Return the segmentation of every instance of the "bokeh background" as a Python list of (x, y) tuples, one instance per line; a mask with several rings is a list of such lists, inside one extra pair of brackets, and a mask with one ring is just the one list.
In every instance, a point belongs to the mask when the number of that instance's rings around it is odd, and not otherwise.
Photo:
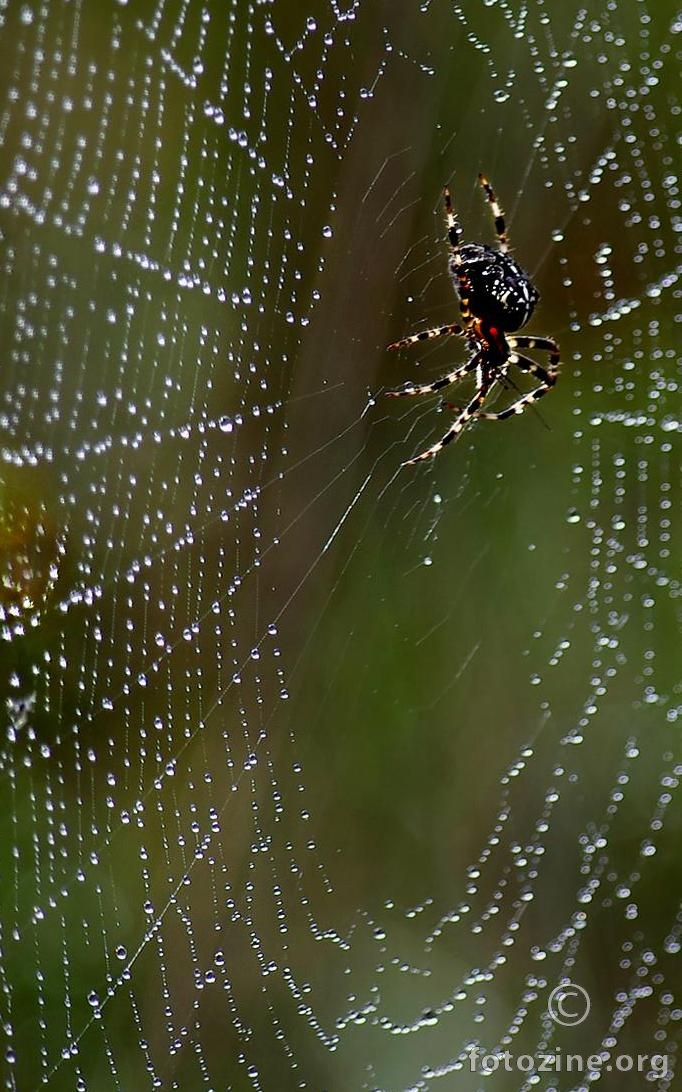
[[(603, 1088), (673, 1088), (680, 1017), (680, 694), (679, 125), (680, 16), (670, 0), (547, 4), (539, 0), (334, 4), (76, 3), (8, 4), (0, 14), (1, 129), (0, 610), (3, 707), (0, 967), (4, 1089), (109, 1089), (583, 1089), (596, 1073), (471, 1073), (467, 1053), (604, 1052)], [(492, 240), (492, 223), (475, 177), (487, 172), (504, 206), (514, 251), (542, 293), (528, 332), (557, 338), (563, 359), (560, 384), (535, 410), (501, 425), (481, 421), (429, 466), (399, 467), (447, 429), (436, 399), (386, 400), (388, 388), (442, 374), (465, 349), (448, 341), (389, 355), (385, 344), (422, 327), (458, 318), (447, 267), (441, 193), (448, 182), (468, 240)], [(551, 989), (570, 978), (589, 990), (592, 1011), (578, 1028), (559, 1028), (546, 1014)], [(666, 1073), (646, 1062), (618, 1072), (615, 1055), (665, 1054)]]

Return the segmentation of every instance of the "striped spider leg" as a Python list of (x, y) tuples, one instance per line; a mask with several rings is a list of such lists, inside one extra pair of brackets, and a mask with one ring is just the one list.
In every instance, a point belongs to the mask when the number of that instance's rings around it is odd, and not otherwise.
[(402, 465), (413, 465), (421, 461), (433, 458), (447, 445), (455, 440), (472, 418), (478, 415), (481, 408), (498, 378), (495, 373), (484, 368), (482, 364), (483, 353), (479, 351), (465, 367), (466, 371), (473, 370), (471, 364), (476, 370), (476, 389), (474, 395), (466, 406), (459, 414), (443, 437), (436, 443), (417, 456), (405, 461)]
[(479, 172), (478, 180), (484, 191), (491, 207), (491, 211), (494, 219), (494, 225), (498, 240), (498, 249), (504, 253), (508, 252), (508, 238), (506, 233), (506, 229), (504, 213), (490, 184), (485, 176)]
[[(483, 419), (500, 421), (521, 413), (531, 404), (550, 391), (556, 383), (558, 375), (559, 349), (556, 343), (550, 339), (527, 336), (510, 336), (507, 340), (511, 352), (507, 362), (516, 366), (522, 371), (537, 377), (540, 381), (540, 385), (523, 395), (503, 410), (498, 412), (482, 412), (477, 415)], [(518, 348), (539, 349), (547, 351), (550, 357), (549, 367), (546, 369), (522, 354), (514, 352)]]

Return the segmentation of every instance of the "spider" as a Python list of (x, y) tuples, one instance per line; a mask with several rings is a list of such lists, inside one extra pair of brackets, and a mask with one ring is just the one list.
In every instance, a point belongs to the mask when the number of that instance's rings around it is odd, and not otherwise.
[[(463, 325), (455, 323), (425, 330), (389, 345), (392, 350), (444, 336), (454, 335), (466, 338), (472, 350), (469, 360), (435, 381), (418, 385), (408, 382), (396, 390), (387, 392), (390, 397), (397, 397), (431, 394), (459, 381), (471, 372), (475, 373), (476, 389), (469, 403), (463, 408), (441, 440), (402, 465), (410, 465), (433, 457), (460, 435), (473, 417), (500, 421), (523, 412), (525, 408), (548, 392), (556, 383), (560, 358), (558, 345), (550, 338), (525, 336), (506, 336), (526, 325), (540, 296), (529, 276), (510, 254), (503, 211), (487, 178), (480, 173), (479, 180), (491, 209), (498, 243), (497, 249), (481, 243), (460, 244), (462, 229), (453, 211), (449, 189), (444, 189), (445, 215), (450, 254), (449, 268), (459, 299)], [(497, 384), (507, 385), (510, 365), (540, 380), (540, 384), (499, 412), (483, 412), (482, 408)], [(518, 350), (539, 349), (549, 353), (549, 365), (546, 369)], [(445, 408), (458, 409), (450, 403), (443, 402)]]

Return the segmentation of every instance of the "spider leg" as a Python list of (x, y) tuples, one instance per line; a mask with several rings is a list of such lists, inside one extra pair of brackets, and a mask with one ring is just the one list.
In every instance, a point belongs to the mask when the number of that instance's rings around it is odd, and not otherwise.
[(460, 304), (460, 312), (465, 325), (470, 326), (474, 319), (474, 315), (471, 311), (469, 304), (470, 292), (470, 284), (468, 278), (460, 272), (458, 267), (459, 263), (457, 265), (451, 261), (451, 268), (458, 280), (458, 293)]
[[(508, 367), (507, 362), (497, 367), (494, 376), (491, 381), (486, 398), (492, 393), (494, 388), (497, 383), (503, 384), (506, 376)], [(439, 409), (443, 411), (448, 410), (460, 414), (463, 408), (461, 405), (442, 399), (439, 403)], [(483, 353), (478, 351), (466, 367), (466, 371), (473, 370), (474, 365), (478, 366)], [(476, 380), (477, 388), (481, 386), (481, 379), (479, 373)]]
[(481, 185), (484, 190), (492, 212), (500, 251), (504, 253), (508, 252), (508, 239), (507, 237), (504, 213), (488, 180), (481, 172), (478, 177)]
[(452, 255), (453, 257), (459, 251), (459, 240), (463, 231), (453, 211), (450, 189), (446, 186), (443, 191), (447, 232)]
[(453, 210), (450, 191), (446, 185), (444, 192), (445, 215), (448, 239), (450, 246), (450, 269), (452, 276), (457, 278), (458, 284), (458, 293), (460, 301), (460, 309), (465, 326), (469, 326), (474, 319), (468, 303), (470, 292), (469, 280), (461, 273), (462, 260), (459, 248), (459, 240), (463, 232)]
[(503, 410), (498, 412), (482, 412), (478, 414), (480, 418), (499, 421), (507, 419), (512, 416), (523, 412), (527, 406), (546, 394), (555, 385), (557, 377), (555, 372), (550, 369), (549, 371), (525, 356), (512, 352), (509, 357), (507, 363), (515, 365), (523, 371), (536, 376), (540, 381), (540, 385), (522, 396)]
[(424, 330), (400, 340), (386, 347), (390, 350), (397, 350), (424, 340), (431, 340), (442, 336), (451, 335), (460, 335), (465, 332), (462, 326), (458, 324), (449, 324), (443, 326)]
[(478, 382), (476, 392), (469, 403), (456, 419), (441, 440), (414, 458), (405, 461), (402, 465), (413, 465), (421, 461), (433, 458), (448, 444), (454, 441), (473, 417), (479, 415), (479, 411), (485, 400), (494, 382), (494, 377), (485, 374), (479, 365), (477, 378)]
[(480, 353), (476, 353), (469, 361), (442, 377), (430, 383), (414, 384), (408, 382), (398, 389), (385, 392), (390, 397), (397, 397), (430, 394), (457, 382), (479, 365)]
[(560, 361), (559, 347), (552, 339), (523, 335), (509, 335), (507, 341), (511, 348), (536, 349), (547, 351), (550, 357), (549, 372), (557, 372)]

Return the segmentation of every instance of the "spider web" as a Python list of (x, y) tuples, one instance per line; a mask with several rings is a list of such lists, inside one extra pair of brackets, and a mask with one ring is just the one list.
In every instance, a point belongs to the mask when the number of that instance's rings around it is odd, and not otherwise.
[[(536, 0), (388, 5), (190, 3), (186, 0), (99, 4), (0, 3), (2, 310), (0, 546), (3, 701), (0, 979), (5, 1089), (585, 1089), (600, 1073), (470, 1072), (469, 1050), (666, 1055), (667, 1070), (602, 1071), (605, 1087), (672, 1087), (680, 1020), (680, 623), (679, 296), (679, 15), (667, 0), (549, 4)], [(564, 370), (556, 389), (538, 408), (506, 424), (478, 423), (428, 467), (399, 469), (448, 427), (434, 399), (383, 400), (383, 389), (444, 374), (462, 344), (438, 344), (389, 358), (382, 347), (409, 332), (458, 317), (446, 267), (440, 188), (449, 182), (467, 241), (492, 239), (492, 223), (475, 181), (485, 168), (505, 208), (513, 247), (543, 294), (528, 332), (558, 338)], [(591, 1014), (578, 1028), (561, 1028), (547, 1016), (549, 993), (566, 978), (589, 990)]]

